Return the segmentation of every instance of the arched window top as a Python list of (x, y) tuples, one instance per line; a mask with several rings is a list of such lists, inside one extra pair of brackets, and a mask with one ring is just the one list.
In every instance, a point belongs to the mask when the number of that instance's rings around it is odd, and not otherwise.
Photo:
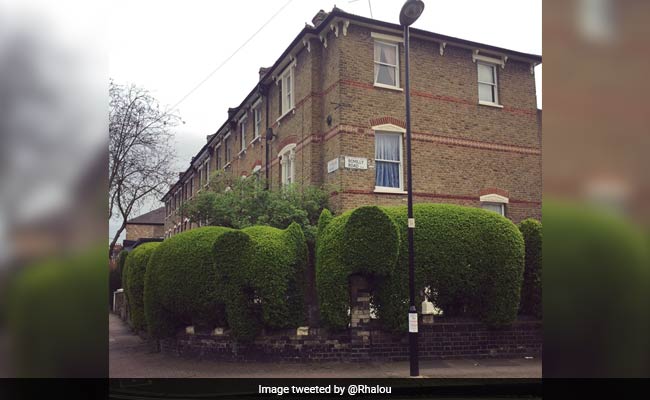
[(291, 143), (282, 148), (279, 152), (279, 156), (281, 156), (292, 151), (295, 151), (296, 145), (295, 143)]

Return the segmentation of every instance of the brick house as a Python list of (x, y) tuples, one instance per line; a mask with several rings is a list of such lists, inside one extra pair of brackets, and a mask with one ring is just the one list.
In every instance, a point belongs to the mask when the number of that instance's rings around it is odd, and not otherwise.
[(126, 229), (126, 241), (136, 241), (140, 239), (159, 238), (164, 238), (165, 207), (160, 207), (156, 209), (127, 221), (125, 231)]
[[(165, 236), (197, 226), (175, 211), (182, 203), (204, 188), (212, 172), (222, 170), (233, 176), (249, 176), (259, 174), (268, 180), (271, 190), (290, 183), (321, 186), (331, 192), (331, 207), (338, 212), (367, 204), (390, 205), (406, 204), (404, 152), (405, 98), (403, 88), (404, 72), (404, 52), (401, 26), (350, 14), (336, 8), (328, 13), (321, 11), (301, 31), (271, 67), (260, 69), (259, 83), (237, 107), (229, 109), (229, 117), (192, 159), (190, 166), (162, 199), (165, 204)], [(534, 67), (542, 62), (542, 57), (450, 37), (418, 29), (411, 29), (411, 91), (413, 146), (414, 202), (446, 202), (487, 208), (501, 213), (516, 222), (527, 217), (541, 218), (542, 179), (541, 158), (541, 121), (536, 105)]]

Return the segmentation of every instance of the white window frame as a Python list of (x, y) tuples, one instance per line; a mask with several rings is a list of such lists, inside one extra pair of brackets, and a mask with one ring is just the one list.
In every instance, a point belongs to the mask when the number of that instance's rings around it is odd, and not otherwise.
[(509, 198), (493, 193), (487, 194), (479, 197), (481, 204), (481, 208), (483, 208), (483, 205), (497, 205), (501, 207), (499, 214), (506, 217), (506, 213), (505, 204), (509, 204)]
[(262, 124), (261, 102), (257, 104), (257, 105), (253, 107), (253, 113), (254, 133), (254, 137), (252, 141), (253, 142), (261, 136)]
[[(281, 74), (278, 79), (278, 84), (281, 85), (281, 90), (282, 94), (281, 101), (282, 109), (281, 115), (278, 120), (282, 118), (294, 109), (295, 105), (295, 86), (294, 69), (295, 65), (291, 64)], [(289, 78), (289, 84), (287, 84), (287, 78)]]
[(295, 156), (296, 144), (289, 144), (282, 149), (278, 154), (280, 160), (281, 170), (281, 182), (282, 186), (286, 186), (295, 182)]
[[(373, 47), (373, 78), (374, 86), (393, 89), (401, 89), (400, 84), (400, 75), (399, 58), (400, 56), (398, 43), (382, 40), (375, 40)], [(394, 47), (396, 52), (396, 64), (394, 65), (383, 63), (375, 59), (376, 48), (377, 44), (380, 44), (388, 46)], [(383, 65), (395, 68), (395, 85), (390, 85), (383, 83), (377, 82), (378, 75), (375, 71), (376, 65)]]
[[(393, 193), (404, 194), (404, 178), (403, 169), (404, 161), (403, 157), (404, 137), (405, 129), (392, 125), (381, 125), (373, 128), (375, 132), (375, 147), (374, 154), (376, 154), (377, 136), (382, 135), (399, 135), (400, 139), (399, 143), (400, 147), (399, 152), (400, 156), (399, 167), (399, 188), (379, 186), (377, 186), (377, 181), (375, 175), (375, 192), (386, 193)], [(390, 160), (385, 160), (374, 158), (375, 166), (375, 170), (377, 167), (377, 161), (381, 162), (396, 163), (396, 161)]]
[(241, 144), (241, 148), (239, 154), (244, 153), (246, 149), (248, 144), (246, 141), (247, 116), (245, 115), (244, 117), (240, 118), (239, 123), (239, 131)]
[[(476, 60), (477, 70), (477, 86), (479, 99), (479, 103), (485, 105), (494, 105), (499, 106), (498, 81), (497, 64), (488, 62), (480, 61)], [(492, 68), (494, 83), (480, 81), (479, 76), (479, 71), (480, 65), (486, 66)], [(481, 84), (493, 86), (494, 101), (481, 100), (480, 95), (480, 90), (479, 88)]]

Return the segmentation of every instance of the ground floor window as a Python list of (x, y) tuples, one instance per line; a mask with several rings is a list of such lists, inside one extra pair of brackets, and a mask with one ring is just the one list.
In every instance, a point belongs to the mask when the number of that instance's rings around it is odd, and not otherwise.
[(375, 149), (376, 187), (382, 189), (403, 190), (402, 163), (402, 134), (390, 132), (376, 132), (375, 137)]
[(291, 144), (286, 146), (280, 151), (279, 156), (281, 168), (281, 181), (283, 186), (288, 185), (294, 182), (295, 178), (295, 152), (296, 144)]
[(482, 207), (483, 209), (495, 212), (503, 216), (505, 216), (505, 207), (503, 203), (482, 203)]

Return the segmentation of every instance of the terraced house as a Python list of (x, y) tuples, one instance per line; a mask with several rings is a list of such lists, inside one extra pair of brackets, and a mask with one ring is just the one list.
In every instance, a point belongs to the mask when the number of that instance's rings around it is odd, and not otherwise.
[[(198, 226), (177, 213), (178, 206), (204, 188), (213, 170), (222, 170), (234, 176), (248, 177), (257, 174), (267, 179), (271, 190), (288, 184), (325, 186), (331, 193), (331, 206), (337, 212), (368, 204), (391, 205), (406, 204), (404, 137), (405, 130), (404, 55), (402, 31), (399, 25), (353, 15), (335, 8), (329, 13), (321, 11), (305, 26), (271, 67), (260, 69), (259, 82), (237, 107), (229, 109), (228, 118), (192, 159), (190, 166), (162, 199), (166, 204), (165, 236)], [(541, 159), (541, 114), (536, 105), (534, 67), (542, 62), (541, 56), (523, 53), (416, 29), (411, 29), (411, 94), (413, 141), (413, 188), (415, 202), (447, 202), (486, 208), (502, 214), (516, 222), (528, 217), (541, 218), (542, 178)]]

